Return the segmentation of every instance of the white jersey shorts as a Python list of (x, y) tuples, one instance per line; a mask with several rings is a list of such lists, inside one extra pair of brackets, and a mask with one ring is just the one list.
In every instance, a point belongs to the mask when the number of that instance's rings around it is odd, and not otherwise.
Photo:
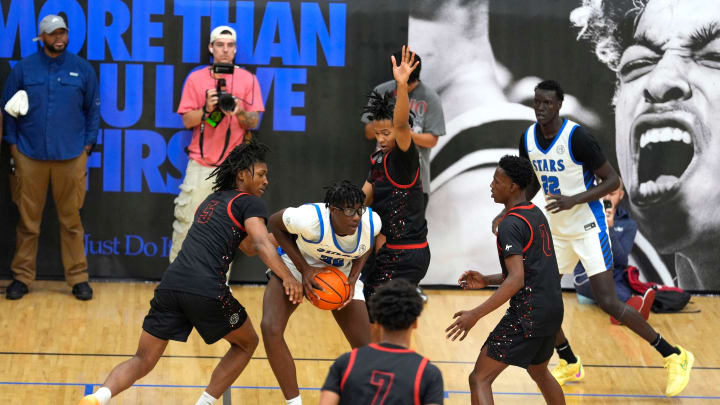
[(610, 239), (606, 231), (603, 230), (598, 233), (589, 233), (584, 237), (568, 239), (553, 236), (553, 241), (560, 274), (572, 274), (579, 260), (586, 271), (588, 278), (592, 276), (613, 268), (613, 260)]

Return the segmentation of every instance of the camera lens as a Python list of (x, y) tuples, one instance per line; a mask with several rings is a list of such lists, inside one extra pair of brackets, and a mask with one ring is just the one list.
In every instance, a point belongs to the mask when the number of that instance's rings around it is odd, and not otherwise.
[(235, 109), (236, 103), (234, 98), (232, 95), (223, 92), (219, 96), (218, 100), (218, 104), (220, 108), (226, 111), (232, 111)]

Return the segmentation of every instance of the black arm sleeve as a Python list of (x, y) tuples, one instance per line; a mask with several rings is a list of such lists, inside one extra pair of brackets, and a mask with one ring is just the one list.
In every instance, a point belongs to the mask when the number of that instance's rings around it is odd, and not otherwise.
[(513, 215), (508, 215), (499, 223), (497, 239), (501, 249), (503, 257), (507, 258), (508, 256), (515, 255), (523, 255), (523, 250), (530, 240), (531, 236), (531, 230), (528, 225), (524, 220)]
[(421, 404), (438, 404), (442, 405), (444, 400), (444, 388), (442, 375), (439, 369), (431, 363), (428, 363), (421, 380), (421, 385), (422, 389), (421, 400)]
[(237, 219), (239, 223), (244, 225), (245, 220), (252, 217), (262, 217), (267, 224), (267, 208), (264, 201), (258, 197), (253, 195), (248, 195), (246, 196), (241, 196), (235, 199), (232, 203), (232, 215)]
[(384, 158), (388, 158), (387, 165), (388, 169), (388, 173), (394, 182), (404, 185), (410, 184), (418, 176), (419, 160), (419, 155), (413, 140), (407, 151), (403, 151), (397, 146)]
[(595, 138), (582, 126), (578, 126), (574, 131), (571, 137), (571, 148), (572, 156), (574, 160), (581, 163), (591, 170), (594, 171), (601, 167), (607, 160)]
[(321, 390), (325, 390), (337, 393), (339, 396), (341, 392), (340, 389), (341, 382), (349, 361), (350, 353), (345, 353), (336, 359), (334, 363), (330, 366), (329, 372), (323, 385)]
[(519, 143), (518, 149), (519, 151), (519, 156), (529, 159), (529, 157), (525, 143), (525, 133), (523, 133), (520, 138)]

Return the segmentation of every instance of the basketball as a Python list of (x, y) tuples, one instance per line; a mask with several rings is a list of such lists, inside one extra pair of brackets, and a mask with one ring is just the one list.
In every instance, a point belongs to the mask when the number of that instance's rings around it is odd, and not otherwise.
[(315, 289), (314, 290), (318, 297), (310, 296), (311, 302), (317, 307), (324, 310), (333, 310), (338, 308), (347, 300), (351, 293), (349, 284), (346, 284), (348, 280), (345, 274), (335, 267), (327, 266), (323, 270), (329, 270), (329, 272), (317, 274), (314, 279), (315, 283), (320, 286), (323, 290)]

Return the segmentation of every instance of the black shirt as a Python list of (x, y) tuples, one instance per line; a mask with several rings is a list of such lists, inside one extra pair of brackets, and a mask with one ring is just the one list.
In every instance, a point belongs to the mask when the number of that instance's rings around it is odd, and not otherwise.
[(508, 314), (519, 317), (526, 337), (552, 336), (559, 330), (563, 316), (563, 306), (559, 273), (550, 228), (541, 210), (531, 203), (525, 202), (514, 206), (503, 218), (498, 226), (497, 243), (498, 252), (503, 275), (506, 277), (508, 273), (504, 259), (513, 255), (521, 255), (523, 259), (524, 273), (524, 285), (510, 300)]
[(439, 369), (426, 358), (409, 349), (388, 343), (380, 343), (358, 348), (337, 358), (330, 369), (322, 390), (332, 391), (340, 395), (340, 405), (371, 404), (381, 405), (428, 404), (443, 404), (444, 394), (442, 375)]
[[(584, 172), (593, 172), (601, 167), (607, 160), (595, 138), (583, 127), (578, 125), (573, 132), (570, 141), (571, 153), (575, 160), (582, 163)], [(542, 148), (547, 150), (552, 143), (555, 137), (548, 139), (543, 135), (541, 126), (537, 124), (536, 142)], [(524, 141), (525, 133), (520, 137), (519, 150), (519, 155), (529, 159), (528, 153)]]
[(371, 155), (371, 166), (367, 181), (373, 185), (373, 202), (371, 206), (380, 216), (382, 221), (382, 232), (387, 238), (388, 242), (399, 242), (406, 243), (425, 242), (427, 233), (427, 228), (424, 213), (424, 201), (422, 185), (420, 179), (419, 157), (413, 141), (407, 151), (403, 151), (397, 146), (386, 154), (379, 150)]
[(226, 274), (240, 243), (247, 235), (244, 226), (245, 219), (253, 217), (267, 218), (267, 209), (265, 203), (259, 197), (233, 190), (212, 193), (206, 198), (196, 211), (193, 222), (178, 256), (170, 265), (164, 274), (158, 289), (168, 289), (188, 292), (207, 297), (220, 299), (230, 293), (226, 281)]

